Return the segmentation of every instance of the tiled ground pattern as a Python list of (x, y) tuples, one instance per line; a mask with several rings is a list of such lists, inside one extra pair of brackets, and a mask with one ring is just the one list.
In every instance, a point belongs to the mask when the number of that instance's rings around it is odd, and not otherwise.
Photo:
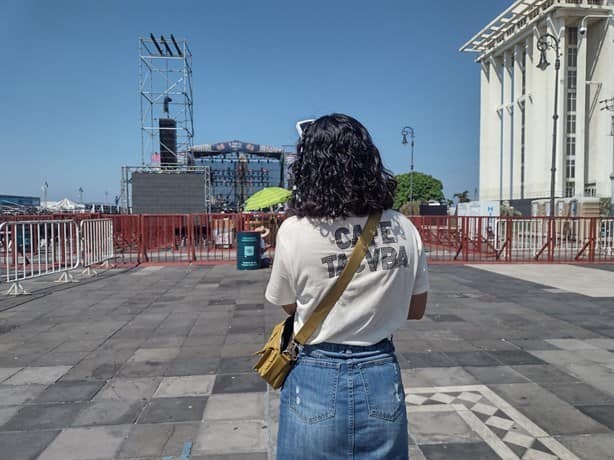
[[(79, 460), (180, 458), (187, 441), (192, 443), (190, 459), (274, 459), (279, 392), (268, 391), (262, 381), (250, 371), (254, 360), (251, 354), (265, 341), (265, 333), (284, 316), (278, 308), (262, 302), (268, 271), (238, 272), (231, 266), (213, 267), (147, 267), (126, 271), (110, 271), (94, 279), (63, 286), (35, 280), (26, 285), (35, 295), (18, 298), (0, 297), (0, 442), (2, 458)], [(611, 297), (590, 297), (466, 267), (435, 266), (431, 268), (432, 292), (426, 319), (405, 324), (394, 337), (406, 389), (411, 438), (410, 451), (413, 460), (466, 459), (608, 459), (614, 451), (614, 289)]]

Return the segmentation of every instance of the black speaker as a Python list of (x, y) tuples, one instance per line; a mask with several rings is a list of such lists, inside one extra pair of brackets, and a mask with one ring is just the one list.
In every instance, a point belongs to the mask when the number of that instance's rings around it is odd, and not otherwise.
[(160, 162), (161, 166), (173, 165), (177, 163), (177, 139), (176, 120), (168, 118), (159, 118), (159, 125), (160, 149)]

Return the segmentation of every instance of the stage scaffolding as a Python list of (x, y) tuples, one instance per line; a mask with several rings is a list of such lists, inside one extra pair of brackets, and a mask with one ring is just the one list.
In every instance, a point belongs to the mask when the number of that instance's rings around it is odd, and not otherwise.
[[(193, 117), (192, 70), (192, 55), (186, 39), (178, 40), (172, 35), (156, 37), (152, 33), (148, 38), (139, 38), (139, 77), (141, 144), (141, 166), (160, 161), (161, 150), (166, 147), (173, 152), (177, 164), (193, 165), (190, 148), (193, 144), (194, 130)], [(160, 132), (160, 120), (174, 120), (177, 126), (163, 127), (164, 132), (176, 131), (176, 146), (161, 146)]]

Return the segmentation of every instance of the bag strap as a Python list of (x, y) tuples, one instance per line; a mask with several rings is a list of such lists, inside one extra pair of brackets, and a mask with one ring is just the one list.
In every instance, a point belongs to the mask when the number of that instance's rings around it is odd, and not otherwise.
[(375, 214), (370, 215), (355, 247), (340, 276), (332, 287), (325, 295), (318, 306), (310, 316), (295, 337), (294, 342), (300, 344), (304, 344), (315, 332), (332, 309), (342, 294), (353, 277), (365, 256), (368, 248), (372, 241), (376, 232), (377, 226), (383, 213), (379, 212)]

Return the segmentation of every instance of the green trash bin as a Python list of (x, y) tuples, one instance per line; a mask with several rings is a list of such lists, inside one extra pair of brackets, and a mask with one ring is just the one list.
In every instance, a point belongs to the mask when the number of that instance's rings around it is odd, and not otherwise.
[(237, 270), (252, 270), (259, 269), (261, 264), (261, 256), (260, 252), (261, 240), (261, 234), (258, 232), (237, 232)]

